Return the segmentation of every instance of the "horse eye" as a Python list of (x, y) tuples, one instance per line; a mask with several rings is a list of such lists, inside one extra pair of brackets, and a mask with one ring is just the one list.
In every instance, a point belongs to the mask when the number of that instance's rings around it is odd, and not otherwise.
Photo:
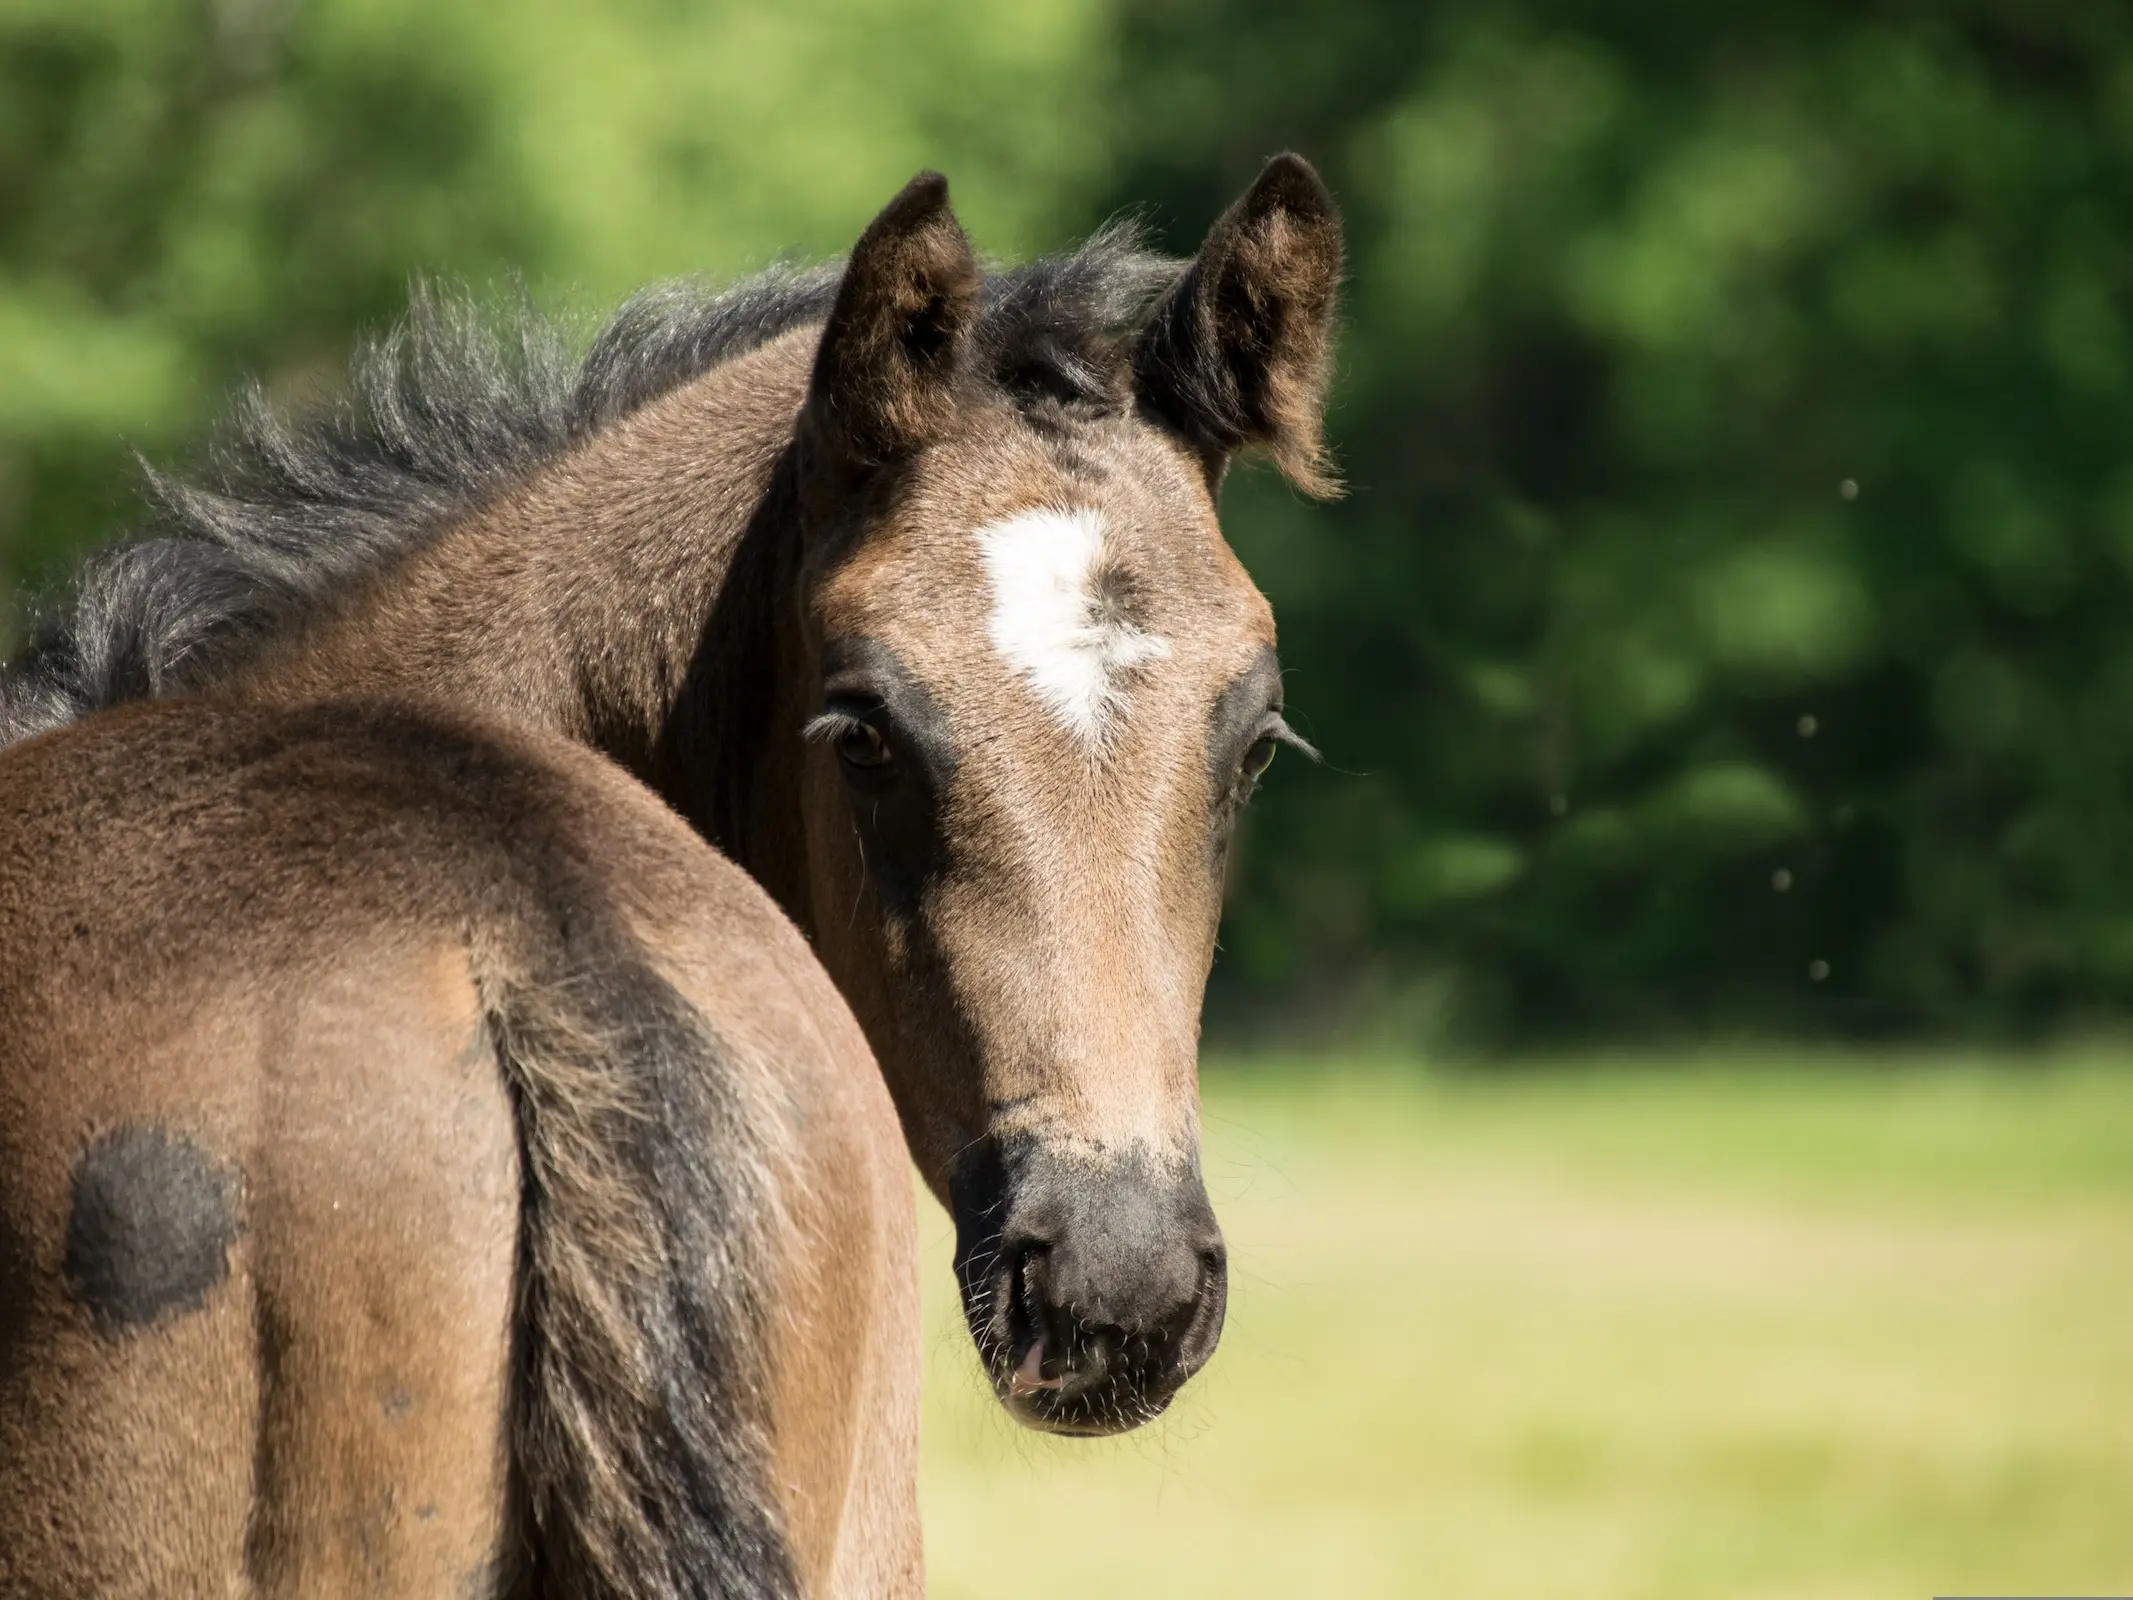
[(835, 748), (840, 760), (850, 767), (871, 770), (885, 767), (892, 761), (892, 754), (882, 735), (868, 722), (853, 720), (836, 735)]
[(1273, 761), (1278, 749), (1278, 742), (1271, 736), (1262, 736), (1247, 749), (1242, 764), (1242, 773), (1247, 781), (1255, 783), (1261, 778)]

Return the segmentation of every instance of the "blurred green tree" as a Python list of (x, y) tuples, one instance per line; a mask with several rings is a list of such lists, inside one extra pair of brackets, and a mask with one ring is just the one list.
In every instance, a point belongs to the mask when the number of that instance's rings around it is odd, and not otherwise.
[(2133, 593), (2133, 13), (2076, 0), (1749, 4), (1721, 9), (1565, 0), (1469, 5), (1281, 0), (799, 0), (779, 8), (643, 0), (593, 8), (557, 0), (0, 0), (0, 581), (32, 589), (128, 517), (132, 452), (182, 455), (247, 371), (285, 392), (329, 382), (353, 333), (392, 316), (415, 272), (530, 284), (539, 299), (602, 306), (645, 279), (836, 250), (911, 170), (945, 168), (976, 236), (1003, 253), (1054, 245), (1119, 207), (1140, 207), (1179, 251), (1273, 149), (1301, 148), (1331, 176), (1352, 221), (1351, 317), (1334, 425), (1352, 493), (1322, 510), (1247, 472), (1229, 492), (1233, 536), (1281, 613), (1293, 705), (1330, 764), (1284, 764), (1256, 810), (1238, 868), (1217, 998), (1232, 1014), (1444, 1006), (1469, 1024), (1524, 1033), (1667, 1027), (2022, 1028), (2118, 1012), (2133, 995), (2133, 636), (2117, 624)]
[(541, 298), (604, 307), (644, 281), (691, 272), (726, 276), (792, 249), (831, 254), (921, 165), (953, 167), (960, 207), (995, 248), (1024, 251), (1055, 240), (1102, 169), (1107, 147), (1074, 116), (1107, 17), (1094, 0), (1036, 0), (1005, 17), (975, 0), (798, 0), (783, 6), (452, 0), (0, 0), (0, 577), (45, 581), (70, 553), (123, 525), (133, 492), (128, 450), (166, 457), (196, 437), (246, 373), (286, 389), (333, 378), (356, 331), (395, 316), (415, 273), (441, 273), (485, 286), (521, 277)]
[(1327, 167), (1352, 222), (1351, 323), (1335, 430), (1353, 493), (1332, 511), (1305, 510), (1263, 478), (1238, 486), (1229, 521), (1282, 618), (1292, 698), (1333, 763), (1272, 784), (1232, 901), (1229, 972), (1245, 988), (1336, 985), (1380, 999), (1417, 973), (1448, 974), (1461, 1015), (1530, 1032), (1610, 1026), (2021, 1027), (2117, 1012), (2133, 997), (2133, 634), (2133, 390), (2133, 12), (2071, 0), (1698, 7), (1529, 0), (1482, 6), (1174, 0), (1128, 10), (1117, 200), (1156, 198), (1163, 220), (1201, 218), (1273, 147), (1307, 148)]

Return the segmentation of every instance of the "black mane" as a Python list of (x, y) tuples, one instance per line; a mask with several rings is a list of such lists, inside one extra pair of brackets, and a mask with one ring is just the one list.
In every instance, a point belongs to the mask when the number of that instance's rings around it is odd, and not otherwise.
[[(101, 552), (85, 565), (69, 602), (47, 614), (0, 676), (0, 747), (118, 703), (196, 689), (367, 574), (622, 416), (790, 329), (826, 318), (842, 276), (841, 264), (776, 269), (716, 293), (694, 283), (665, 284), (632, 297), (574, 362), (563, 331), (523, 299), (494, 311), (465, 296), (418, 287), (401, 324), (357, 349), (343, 401), (294, 420), (277, 416), (255, 384), (242, 395), (213, 441), (199, 482), (147, 470), (149, 515), (138, 537)], [(1070, 252), (990, 275), (972, 349), (983, 378), (1033, 400), (1105, 407), (1118, 401), (1123, 337), (1183, 265), (1143, 251), (1132, 228), (1113, 225)]]

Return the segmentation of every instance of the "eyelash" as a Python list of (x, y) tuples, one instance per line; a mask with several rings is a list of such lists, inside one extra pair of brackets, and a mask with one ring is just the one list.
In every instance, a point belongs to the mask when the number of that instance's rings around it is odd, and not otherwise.
[[(1271, 741), (1278, 746), (1285, 745), (1297, 750), (1306, 758), (1315, 762), (1321, 759), (1317, 748), (1295, 731), (1278, 711), (1272, 713), (1246, 746), (1244, 759), (1248, 759), (1251, 751), (1262, 741)], [(1248, 804), (1258, 791), (1273, 760), (1271, 756), (1258, 774), (1252, 774), (1240, 763), (1237, 781), (1233, 790), (1235, 803), (1240, 806)]]
[(803, 741), (831, 743), (843, 736), (856, 731), (866, 725), (861, 717), (846, 711), (830, 709), (804, 723), (799, 733)]

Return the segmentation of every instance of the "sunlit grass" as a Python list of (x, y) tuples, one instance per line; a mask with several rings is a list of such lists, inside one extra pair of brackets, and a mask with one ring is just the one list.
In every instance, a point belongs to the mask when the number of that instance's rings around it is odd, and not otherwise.
[(1717, 1061), (1656, 1071), (1634, 1063), (1461, 1078), (1368, 1064), (1209, 1069), (1209, 1180), (1231, 1241), (1235, 1278), (1229, 1328), (1214, 1364), (1160, 1424), (1127, 1440), (1046, 1441), (1014, 1429), (983, 1391), (949, 1291), (947, 1220), (927, 1202), (930, 1370), (925, 1498), (933, 1594), (944, 1597), (1283, 1595), (1876, 1596), (2133, 1593), (2133, 1062), (2102, 1051), (2052, 1062)]

